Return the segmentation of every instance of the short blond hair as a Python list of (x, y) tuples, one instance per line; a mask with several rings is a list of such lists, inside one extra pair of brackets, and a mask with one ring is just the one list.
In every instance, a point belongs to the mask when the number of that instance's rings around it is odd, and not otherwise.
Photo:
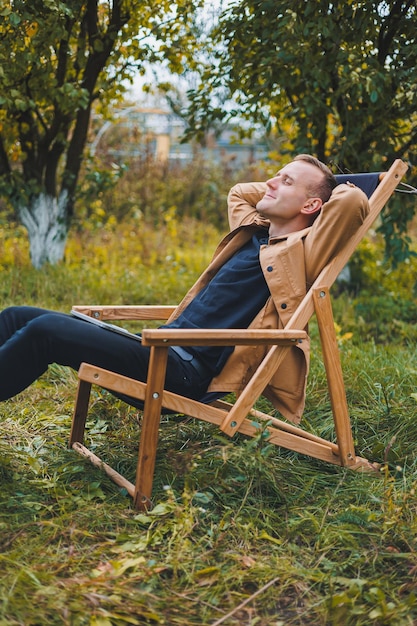
[(335, 177), (328, 166), (315, 157), (309, 154), (300, 154), (294, 157), (293, 161), (303, 161), (311, 164), (320, 169), (323, 174), (323, 180), (317, 185), (312, 186), (308, 189), (309, 195), (320, 197), (323, 202), (327, 202), (329, 199), (333, 190), (337, 184)]

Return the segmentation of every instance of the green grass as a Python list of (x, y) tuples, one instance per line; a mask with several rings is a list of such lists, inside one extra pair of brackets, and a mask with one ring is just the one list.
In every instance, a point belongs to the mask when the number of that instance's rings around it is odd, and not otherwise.
[[(383, 464), (379, 475), (361, 474), (322, 463), (270, 445), (262, 437), (252, 441), (239, 436), (231, 441), (214, 427), (179, 416), (163, 417), (154, 490), (155, 508), (146, 514), (134, 510), (129, 499), (103, 474), (67, 448), (76, 382), (75, 373), (53, 365), (44, 377), (19, 396), (0, 405), (0, 625), (122, 626), (132, 624), (256, 626), (303, 625), (404, 625), (417, 623), (417, 462), (415, 453), (417, 437), (417, 349), (404, 332), (403, 340), (387, 344), (345, 338), (342, 343), (342, 358), (357, 453)], [(20, 236), (12, 245), (4, 232), (0, 252), (2, 305), (27, 303), (67, 311), (73, 303), (176, 303), (209, 259), (217, 235), (188, 222), (168, 250), (159, 246), (167, 232), (155, 234), (127, 228), (84, 233), (71, 239), (65, 264), (38, 272), (31, 268)], [(141, 413), (105, 393), (94, 392), (86, 438), (93, 447), (129, 477), (134, 476)], [(322, 436), (333, 437), (332, 418), (320, 356), (314, 352), (303, 426)], [(185, 231), (193, 246), (182, 246)], [(314, 345), (318, 331), (311, 325)]]

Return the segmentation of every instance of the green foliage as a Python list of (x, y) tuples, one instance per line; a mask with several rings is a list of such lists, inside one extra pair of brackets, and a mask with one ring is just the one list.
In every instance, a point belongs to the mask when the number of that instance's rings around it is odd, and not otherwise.
[(6, 0), (0, 10), (0, 93), (0, 193), (5, 196), (29, 234), (33, 264), (37, 267), (48, 261), (55, 262), (55, 254), (61, 258), (64, 245), (53, 250), (55, 228), (60, 242), (65, 241), (73, 213), (76, 188), (88, 134), (90, 118), (93, 105), (97, 114), (108, 114), (109, 107), (121, 98), (127, 84), (139, 70), (143, 72), (146, 62), (169, 62), (171, 71), (181, 71), (181, 63), (194, 40), (192, 25), (194, 12), (200, 3), (188, 0), (148, 2), (127, 0), (47, 2), (40, 0), (29, 2), (13, 2)]
[[(239, 113), (252, 122), (259, 122), (264, 126), (275, 122), (278, 132), (289, 130), (291, 121), (295, 152), (317, 152), (321, 158), (332, 158), (354, 171), (380, 164), (385, 155), (391, 160), (393, 155), (412, 156), (416, 150), (414, 99), (416, 77), (416, 11), (410, 2), (381, 2), (367, 3), (350, 1), (306, 3), (302, 0), (271, 2), (256, 0), (240, 0), (227, 6), (212, 34), (212, 56), (200, 69), (203, 78), (197, 88), (190, 92), (192, 125), (196, 131), (217, 119), (229, 119)], [(230, 98), (236, 106), (220, 107), (223, 98)]]
[(392, 198), (389, 203), (389, 209), (386, 207), (381, 216), (382, 220), (378, 230), (383, 235), (385, 243), (385, 257), (395, 266), (405, 261), (417, 253), (411, 249), (412, 240), (409, 234), (409, 230), (416, 208), (416, 195), (412, 194), (409, 196), (397, 192)]
[(388, 343), (389, 341), (402, 340), (413, 342), (417, 339), (417, 331), (414, 329), (417, 321), (417, 304), (415, 300), (402, 300), (387, 293), (385, 295), (377, 296), (365, 292), (356, 301), (354, 305), (354, 310), (358, 320), (358, 336), (372, 338), (377, 342)]
[(175, 218), (179, 219), (188, 218), (196, 219), (226, 231), (228, 227), (226, 202), (228, 191), (237, 180), (249, 179), (253, 175), (251, 171), (232, 172), (226, 169), (220, 164), (213, 163), (205, 159), (197, 150), (192, 163), (186, 165), (174, 163), (161, 164), (152, 158), (133, 160), (126, 165), (125, 170), (117, 185), (99, 195), (94, 204), (81, 206), (79, 212), (85, 220), (93, 207), (99, 205), (104, 216), (112, 216), (119, 221), (131, 217), (135, 220), (144, 220), (156, 227)]
[(383, 243), (380, 237), (376, 237), (374, 241), (368, 240), (362, 242), (349, 264), (351, 277), (347, 293), (342, 294), (335, 304), (337, 316), (343, 330), (352, 334), (352, 341), (356, 343), (372, 340), (378, 343), (388, 344), (394, 342), (413, 344), (417, 338), (417, 260), (414, 254), (407, 260), (395, 267), (384, 257)]
[[(57, 181), (58, 170), (49, 161), (54, 157), (59, 160), (67, 150), (69, 158), (61, 173), (64, 187), (73, 192), (86, 139), (91, 105), (100, 97), (100, 111), (104, 110), (124, 93), (127, 80), (132, 78), (136, 69), (147, 61), (157, 61), (174, 56), (178, 61), (186, 52), (179, 53), (179, 43), (192, 38), (192, 33), (187, 31), (185, 18), (192, 19), (194, 5), (184, 0), (176, 2), (141, 3), (118, 0), (100, 3), (93, 10), (87, 3), (80, 0), (76, 2), (47, 3), (37, 1), (29, 3), (6, 3), (1, 12), (3, 19), (1, 28), (3, 61), (0, 75), (2, 112), (0, 133), (3, 151), (0, 167), (3, 182), (13, 185), (13, 176), (19, 171), (24, 175), (20, 183), (29, 184), (34, 180), (52, 194)], [(154, 46), (149, 43), (140, 46), (141, 40), (146, 40), (152, 31), (154, 36), (159, 33), (164, 43), (163, 51), (158, 50), (157, 37)], [(12, 199), (18, 188), (12, 185), (9, 195)], [(14, 62), (8, 63), (11, 55)], [(38, 150), (38, 161), (34, 160)]]
[[(76, 387), (75, 373), (54, 365), (37, 383), (0, 407), (0, 567), (0, 625), (121, 626), (128, 624), (199, 626), (217, 624), (271, 626), (339, 626), (411, 626), (417, 619), (416, 587), (417, 581), (417, 468), (414, 443), (417, 437), (417, 401), (415, 385), (417, 350), (401, 341), (378, 345), (364, 337), (359, 346), (345, 335), (346, 294), (335, 302), (340, 332), (342, 358), (357, 453), (383, 464), (380, 474), (358, 474), (273, 447), (262, 434), (252, 440), (239, 436), (230, 441), (216, 427), (179, 416), (163, 417), (155, 480), (155, 508), (146, 514), (132, 510), (130, 499), (103, 474), (66, 447)], [(67, 311), (73, 303), (177, 302), (207, 262), (219, 235), (205, 223), (174, 215), (156, 228), (142, 217), (119, 223), (95, 214), (95, 225), (88, 221), (71, 235), (64, 262), (37, 272), (31, 267), (24, 235), (19, 226), (0, 229), (1, 298), (3, 305), (23, 302)], [(89, 445), (132, 479), (142, 414), (108, 394), (94, 390), (86, 433)], [(317, 330), (312, 323), (313, 352), (304, 427), (319, 436), (335, 436), (322, 365), (317, 349)], [(362, 285), (387, 282), (403, 299), (408, 281), (415, 282), (413, 262), (386, 276), (379, 268), (380, 246), (365, 245)], [(266, 400), (258, 408), (274, 413)]]
[(48, 265), (40, 272), (31, 267), (26, 239), (23, 229), (18, 227), (13, 231), (0, 227), (0, 268), (2, 275), (0, 294), (3, 307), (10, 303), (23, 304), (29, 301), (51, 308), (68, 311), (74, 303), (97, 302), (105, 304), (159, 303), (174, 304), (198, 276), (209, 261), (220, 234), (208, 224), (203, 228), (193, 219), (179, 220), (173, 212), (155, 228), (153, 223), (147, 222), (140, 216), (119, 226), (114, 219), (105, 220), (100, 212), (95, 216), (95, 226), (86, 222), (78, 232), (74, 231), (69, 240), (64, 261), (54, 266)]
[[(197, 86), (188, 92), (190, 103), (188, 109), (189, 135), (203, 136), (208, 129), (220, 129), (228, 121), (243, 137), (257, 129), (267, 130), (271, 148), (283, 158), (302, 152), (316, 154), (321, 160), (334, 164), (336, 170), (354, 172), (383, 170), (396, 158), (401, 157), (415, 167), (417, 151), (417, 122), (415, 104), (417, 77), (417, 14), (414, 2), (361, 2), (341, 0), (336, 2), (295, 0), (266, 1), (262, 0), (239, 0), (228, 4), (211, 34), (209, 53), (195, 68), (200, 78)], [(410, 255), (410, 247), (406, 232), (408, 223), (416, 210), (415, 196), (409, 201), (403, 195), (383, 217), (382, 229), (386, 237), (388, 257), (399, 263)], [(417, 172), (412, 168), (407, 177), (408, 182), (415, 185)]]

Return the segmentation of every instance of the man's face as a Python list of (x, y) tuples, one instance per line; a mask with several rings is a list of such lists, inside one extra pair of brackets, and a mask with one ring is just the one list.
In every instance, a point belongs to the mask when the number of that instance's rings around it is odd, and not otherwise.
[(258, 202), (256, 207), (260, 215), (268, 219), (272, 222), (277, 221), (284, 223), (298, 217), (301, 213), (308, 212), (310, 196), (308, 190), (322, 181), (323, 173), (315, 166), (309, 163), (302, 161), (294, 161), (284, 166), (273, 178), (266, 182), (268, 188), (263, 198)]

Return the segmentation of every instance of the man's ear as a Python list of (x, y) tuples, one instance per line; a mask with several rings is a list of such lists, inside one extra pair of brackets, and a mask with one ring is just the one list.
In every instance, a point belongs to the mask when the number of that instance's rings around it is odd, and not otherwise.
[(313, 197), (315, 198), (309, 198), (306, 202), (302, 210), (301, 209), (301, 214), (312, 215), (318, 212), (321, 208), (323, 204), (323, 203), (322, 199), (318, 197)]

